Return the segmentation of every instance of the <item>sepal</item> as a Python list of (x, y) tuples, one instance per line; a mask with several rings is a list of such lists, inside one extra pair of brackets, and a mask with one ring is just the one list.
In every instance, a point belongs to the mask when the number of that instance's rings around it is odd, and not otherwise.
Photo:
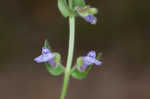
[(89, 14), (94, 15), (98, 13), (98, 12), (97, 8), (89, 8), (88, 11)]
[(83, 7), (78, 7), (80, 6), (75, 7), (76, 12), (77, 10), (78, 15), (82, 17), (87, 16), (88, 16), (89, 12), (88, 11), (90, 7), (90, 6), (87, 5)]

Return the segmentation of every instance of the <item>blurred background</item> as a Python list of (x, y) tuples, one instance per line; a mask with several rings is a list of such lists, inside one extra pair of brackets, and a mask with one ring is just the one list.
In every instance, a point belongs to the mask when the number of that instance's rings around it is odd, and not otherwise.
[[(94, 66), (86, 79), (79, 81), (71, 78), (69, 86), (67, 99), (150, 99), (150, 52), (149, 54), (150, 48), (150, 10), (149, 1), (143, 0), (86, 0), (87, 4), (97, 7), (99, 10), (97, 26), (86, 23), (83, 19), (77, 18), (76, 23), (76, 40), (74, 62), (78, 56), (83, 56), (90, 50), (95, 50), (98, 52), (103, 51), (103, 67), (98, 67)], [(54, 51), (60, 52), (63, 58), (63, 64), (65, 64), (68, 44), (68, 20), (61, 16), (57, 8), (57, 0), (0, 0), (0, 98), (3, 99), (58, 99), (61, 91), (63, 76), (58, 77), (54, 77), (49, 74), (43, 64), (36, 64), (33, 60), (36, 56), (40, 55), (41, 48), (45, 39), (48, 39)], [(104, 72), (100, 71), (104, 68)]]

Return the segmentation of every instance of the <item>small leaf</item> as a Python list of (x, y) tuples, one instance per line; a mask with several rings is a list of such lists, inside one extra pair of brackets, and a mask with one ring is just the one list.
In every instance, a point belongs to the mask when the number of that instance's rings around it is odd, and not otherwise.
[(84, 7), (86, 5), (85, 0), (73, 0), (73, 5), (74, 9), (76, 7)]
[(77, 67), (78, 66), (74, 66), (72, 69), (72, 70), (71, 74), (73, 78), (80, 80), (86, 77), (87, 76), (89, 71), (92, 67), (93, 66), (88, 66), (88, 68), (83, 72), (80, 71)]
[(61, 13), (64, 17), (67, 17), (71, 15), (72, 13), (72, 12), (69, 8), (67, 4), (67, 1), (65, 0), (58, 0), (58, 8)]
[(47, 62), (46, 61), (45, 65), (50, 74), (51, 74), (55, 76), (61, 75), (65, 70), (63, 66), (60, 64), (57, 66), (53, 67)]
[(44, 43), (44, 47), (49, 48), (47, 49), (51, 49), (51, 47), (49, 45), (48, 40), (45, 40)]

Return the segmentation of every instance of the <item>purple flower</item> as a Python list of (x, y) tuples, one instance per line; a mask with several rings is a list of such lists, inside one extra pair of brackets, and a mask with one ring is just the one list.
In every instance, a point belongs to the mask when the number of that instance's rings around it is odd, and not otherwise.
[(97, 22), (97, 18), (94, 16), (90, 14), (88, 15), (83, 17), (86, 21), (91, 23), (92, 24), (96, 24)]
[(96, 52), (94, 51), (90, 51), (87, 55), (87, 56), (82, 57), (83, 61), (83, 63), (81, 67), (80, 68), (83, 72), (88, 66), (93, 64), (100, 65), (102, 64), (102, 62), (96, 59)]
[(51, 52), (48, 48), (44, 47), (42, 47), (42, 51), (41, 55), (35, 58), (34, 61), (38, 63), (41, 63), (48, 62), (52, 65), (50, 66), (56, 66), (54, 59), (54, 58), (56, 55)]

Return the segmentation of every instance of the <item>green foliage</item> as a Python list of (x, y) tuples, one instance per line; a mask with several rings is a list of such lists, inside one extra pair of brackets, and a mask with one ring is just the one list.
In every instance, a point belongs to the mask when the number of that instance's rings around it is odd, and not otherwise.
[(73, 8), (78, 7), (84, 7), (86, 5), (85, 0), (73, 0)]
[(72, 12), (68, 6), (67, 1), (65, 0), (58, 0), (58, 8), (61, 13), (64, 17), (67, 17), (71, 15), (72, 13)]
[(54, 67), (53, 67), (47, 62), (46, 61), (45, 65), (50, 74), (54, 75), (55, 76), (61, 75), (65, 70), (63, 66), (60, 64)]
[(44, 43), (44, 47), (49, 48), (47, 49), (51, 49), (51, 47), (49, 45), (48, 40), (45, 40)]
[(79, 70), (77, 65), (73, 67), (72, 70), (71, 74), (73, 78), (80, 80), (86, 77), (87, 76), (89, 71), (92, 67), (93, 66), (88, 66), (88, 67), (85, 71), (81, 71)]

